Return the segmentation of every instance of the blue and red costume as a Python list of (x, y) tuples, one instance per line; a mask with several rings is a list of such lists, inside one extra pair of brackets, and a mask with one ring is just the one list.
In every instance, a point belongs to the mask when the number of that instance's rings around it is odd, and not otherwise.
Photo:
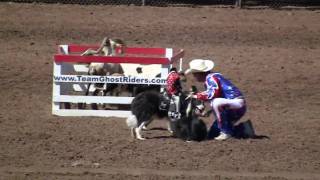
[[(206, 76), (205, 85), (207, 90), (196, 94), (196, 98), (201, 100), (214, 102), (212, 101), (216, 98), (237, 99), (242, 98), (243, 100), (243, 95), (239, 89), (227, 79), (219, 73), (211, 73)], [(221, 122), (215, 121), (212, 125), (209, 131), (209, 138), (216, 136), (221, 132), (232, 135), (234, 132), (233, 123), (237, 122), (244, 115), (246, 111), (246, 107), (245, 105), (238, 109), (233, 109), (223, 108), (220, 112)]]

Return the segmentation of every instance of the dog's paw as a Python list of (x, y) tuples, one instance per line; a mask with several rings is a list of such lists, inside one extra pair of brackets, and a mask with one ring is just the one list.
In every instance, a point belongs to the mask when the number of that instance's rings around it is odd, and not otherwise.
[(132, 129), (131, 127), (130, 131), (131, 137), (134, 138), (136, 137), (136, 135), (133, 127)]

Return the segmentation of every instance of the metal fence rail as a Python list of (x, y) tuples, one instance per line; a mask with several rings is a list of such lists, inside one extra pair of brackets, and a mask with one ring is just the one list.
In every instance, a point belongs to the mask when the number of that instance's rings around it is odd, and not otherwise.
[(56, 3), (77, 4), (90, 4), (95, 5), (99, 4), (114, 5), (142, 5), (159, 6), (163, 6), (186, 5), (184, 6), (193, 5), (213, 5), (217, 4), (234, 5), (237, 0), (1, 0), (3, 1), (12, 2), (33, 3), (31, 2), (48, 3)]
[(250, 6), (267, 6), (271, 7), (294, 6), (320, 6), (320, 0), (0, 0), (0, 2), (13, 2), (30, 3), (34, 2), (43, 3), (58, 3), (73, 4), (96, 5), (100, 4), (109, 5), (130, 5), (145, 6), (143, 5), (152, 6), (179, 6), (212, 5), (233, 5), (241, 7)]
[(275, 7), (292, 6), (320, 6), (320, 0), (241, 0), (243, 1), (243, 5), (248, 6), (266, 6)]

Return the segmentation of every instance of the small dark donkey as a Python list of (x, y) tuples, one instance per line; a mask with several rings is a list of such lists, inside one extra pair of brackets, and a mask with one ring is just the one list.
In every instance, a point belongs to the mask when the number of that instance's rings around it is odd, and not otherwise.
[[(199, 119), (199, 115), (201, 114), (204, 109), (204, 103), (201, 101), (196, 99), (185, 97), (181, 97), (182, 107), (181, 105), (183, 111), (180, 119), (172, 120), (171, 123), (173, 132), (173, 136), (187, 141), (202, 141), (206, 139), (207, 137), (207, 129), (206, 125), (202, 119)], [(194, 86), (192, 86), (190, 95), (196, 93), (198, 89)]]

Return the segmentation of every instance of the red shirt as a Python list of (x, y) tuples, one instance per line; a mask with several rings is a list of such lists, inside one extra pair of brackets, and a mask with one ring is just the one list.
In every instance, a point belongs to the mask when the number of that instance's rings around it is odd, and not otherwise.
[(179, 87), (177, 87), (178, 82), (179, 84), (180, 78), (179, 74), (175, 71), (171, 71), (168, 75), (167, 80), (166, 89), (168, 94), (171, 95), (172, 95), (178, 92), (179, 91)]

